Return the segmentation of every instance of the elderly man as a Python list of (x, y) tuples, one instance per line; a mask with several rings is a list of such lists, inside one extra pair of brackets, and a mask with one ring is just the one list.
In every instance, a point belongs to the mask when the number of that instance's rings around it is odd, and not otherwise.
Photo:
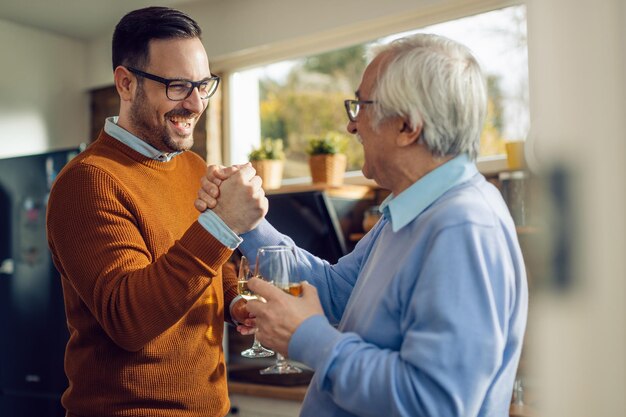
[[(497, 189), (487, 182), (474, 165), (486, 108), (486, 90), (478, 63), (467, 48), (439, 36), (420, 34), (381, 47), (365, 71), (355, 99), (346, 101), (349, 133), (355, 134), (364, 147), (363, 174), (392, 192), (381, 208), (383, 217), (349, 254), (332, 265), (297, 248), (298, 273), (312, 285), (305, 285), (302, 298), (292, 297), (263, 281), (252, 279), (248, 286), (268, 302), (249, 301), (250, 317), (239, 329), (246, 334), (255, 320), (260, 342), (310, 366), (316, 371), (302, 408), (302, 416), (506, 416), (508, 412), (527, 316), (527, 286), (524, 266), (513, 222)], [(246, 256), (254, 258), (256, 249), (264, 245), (295, 245), (288, 237), (280, 234), (266, 221), (244, 235), (240, 248)], [(211, 167), (195, 206), (201, 209), (215, 203), (206, 192), (217, 194), (216, 185), (238, 169)]]

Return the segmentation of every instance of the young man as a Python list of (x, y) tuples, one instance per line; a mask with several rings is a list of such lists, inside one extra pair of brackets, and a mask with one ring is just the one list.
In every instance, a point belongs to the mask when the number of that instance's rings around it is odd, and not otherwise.
[[(249, 165), (221, 184), (222, 198), (215, 210), (198, 215), (193, 206), (199, 183), (207, 168), (203, 160), (191, 151), (194, 127), (220, 80), (212, 75), (197, 23), (181, 12), (167, 8), (153, 7), (130, 12), (118, 23), (113, 36), (113, 64), (115, 85), (121, 100), (119, 118), (109, 118), (98, 139), (61, 172), (52, 189), (48, 207), (48, 238), (55, 265), (61, 273), (70, 338), (66, 350), (65, 367), (70, 386), (61, 399), (69, 417), (122, 416), (223, 417), (229, 410), (222, 340), (225, 313), (237, 293), (234, 271), (223, 266), (241, 240), (236, 236), (256, 226), (268, 209), (260, 179)], [(233, 318), (243, 320), (241, 305), (233, 306)]]
[[(249, 288), (266, 299), (267, 303), (250, 301), (247, 308), (255, 318), (261, 343), (310, 366), (316, 371), (302, 408), (302, 416), (463, 416), (500, 417), (508, 415), (513, 384), (521, 351), (527, 315), (527, 288), (525, 270), (513, 222), (499, 193), (476, 169), (475, 161), (486, 108), (486, 88), (477, 61), (465, 47), (439, 36), (420, 34), (383, 46), (365, 71), (355, 100), (346, 100), (349, 133), (356, 134), (364, 149), (363, 174), (393, 193), (382, 205), (383, 217), (352, 251), (333, 266), (298, 248), (299, 275), (313, 285), (305, 285), (302, 298), (291, 297), (266, 282), (252, 278)], [(295, 245), (289, 238), (277, 232), (268, 222), (264, 222), (245, 235), (240, 250), (251, 258), (261, 245)], [(205, 193), (217, 194), (218, 188), (210, 182), (224, 180), (238, 169), (211, 167), (195, 207), (214, 206)], [(247, 334), (251, 329), (240, 325), (240, 331)], [(253, 325), (251, 318), (243, 324)]]

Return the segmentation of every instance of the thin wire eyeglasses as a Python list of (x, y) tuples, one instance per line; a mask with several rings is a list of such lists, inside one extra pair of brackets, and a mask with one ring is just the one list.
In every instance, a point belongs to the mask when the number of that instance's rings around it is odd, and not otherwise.
[(344, 104), (349, 120), (353, 122), (356, 122), (359, 113), (362, 105), (368, 104), (372, 104), (375, 102), (372, 100), (349, 100), (344, 100)]
[(204, 100), (209, 99), (216, 91), (220, 81), (220, 77), (213, 74), (208, 78), (198, 81), (193, 81), (182, 79), (169, 79), (160, 77), (137, 69), (132, 67), (126, 67), (128, 70), (136, 75), (164, 84), (166, 88), (166, 94), (167, 98), (173, 101), (182, 101), (189, 97), (195, 88), (197, 88), (200, 94), (200, 98)]

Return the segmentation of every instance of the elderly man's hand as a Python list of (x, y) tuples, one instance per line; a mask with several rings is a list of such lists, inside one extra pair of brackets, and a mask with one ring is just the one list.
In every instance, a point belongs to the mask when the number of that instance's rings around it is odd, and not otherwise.
[(316, 288), (304, 281), (302, 297), (296, 297), (289, 295), (267, 282), (257, 278), (251, 278), (247, 286), (256, 294), (262, 297), (266, 302), (250, 300), (247, 307), (251, 315), (256, 317), (257, 333), (257, 338), (263, 345), (275, 350), (286, 356), (288, 352), (288, 345), (292, 335), (304, 320), (314, 315), (324, 315)]

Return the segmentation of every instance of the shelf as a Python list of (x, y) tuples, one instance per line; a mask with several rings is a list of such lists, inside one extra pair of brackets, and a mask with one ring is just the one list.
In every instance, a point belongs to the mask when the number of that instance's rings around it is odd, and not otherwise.
[(307, 191), (324, 191), (331, 197), (358, 199), (372, 199), (374, 196), (374, 191), (372, 187), (363, 185), (352, 185), (330, 186), (325, 184), (317, 183), (315, 184), (300, 184), (288, 185), (272, 190), (267, 190), (265, 194), (283, 194)]

